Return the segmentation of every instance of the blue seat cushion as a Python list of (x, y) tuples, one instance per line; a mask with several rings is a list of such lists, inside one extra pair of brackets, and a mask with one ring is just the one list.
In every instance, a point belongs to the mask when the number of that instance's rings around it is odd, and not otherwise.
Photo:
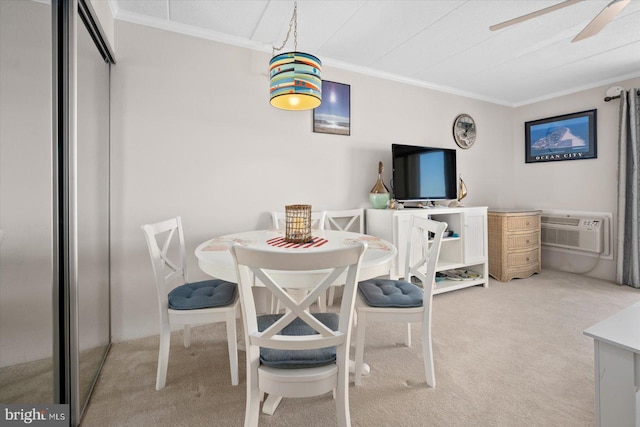
[(168, 295), (169, 308), (179, 310), (184, 310), (208, 308), (224, 306), (230, 304), (234, 301), (237, 291), (237, 284), (218, 279), (213, 279), (204, 281), (184, 284), (172, 290)]
[[(334, 346), (317, 349), (307, 350), (286, 350), (274, 349), (263, 347), (260, 348), (260, 360), (263, 365), (278, 368), (305, 368), (316, 367), (330, 364), (336, 362), (336, 348)], [(285, 335), (296, 336), (314, 334), (318, 333), (298, 317), (296, 319), (280, 331), (279, 335)], [(339, 317), (336, 313), (313, 313), (312, 315), (329, 328), (334, 331), (338, 329)], [(262, 332), (282, 317), (282, 314), (271, 314), (267, 315), (257, 316), (258, 330)]]
[(423, 305), (423, 290), (419, 287), (406, 281), (383, 279), (372, 279), (363, 281), (358, 284), (358, 289), (360, 293), (364, 298), (368, 305), (375, 307), (397, 307), (402, 308), (415, 307), (419, 307)]

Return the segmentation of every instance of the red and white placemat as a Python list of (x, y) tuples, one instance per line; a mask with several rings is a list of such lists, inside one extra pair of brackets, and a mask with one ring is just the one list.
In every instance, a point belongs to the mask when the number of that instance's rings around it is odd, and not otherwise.
[(314, 237), (312, 241), (307, 243), (292, 243), (286, 242), (285, 237), (279, 236), (265, 241), (271, 246), (282, 248), (290, 248), (294, 249), (303, 248), (301, 249), (308, 248), (318, 247), (322, 246), (328, 242), (326, 238)]

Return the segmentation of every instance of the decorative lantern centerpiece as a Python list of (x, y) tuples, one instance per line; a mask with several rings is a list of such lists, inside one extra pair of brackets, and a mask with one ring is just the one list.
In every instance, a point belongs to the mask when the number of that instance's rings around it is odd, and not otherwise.
[(308, 243), (312, 241), (311, 228), (311, 205), (289, 205), (285, 207), (285, 241), (289, 243)]

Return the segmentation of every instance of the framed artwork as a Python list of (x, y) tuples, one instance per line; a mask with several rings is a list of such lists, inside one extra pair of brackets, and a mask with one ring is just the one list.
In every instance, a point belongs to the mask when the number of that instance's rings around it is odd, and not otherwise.
[(597, 109), (585, 111), (526, 122), (525, 127), (525, 163), (532, 163), (567, 160), (575, 160), (597, 158)]
[(313, 132), (320, 133), (326, 133), (338, 135), (350, 135), (350, 85), (323, 80), (322, 83), (322, 101), (321, 105), (313, 110)]

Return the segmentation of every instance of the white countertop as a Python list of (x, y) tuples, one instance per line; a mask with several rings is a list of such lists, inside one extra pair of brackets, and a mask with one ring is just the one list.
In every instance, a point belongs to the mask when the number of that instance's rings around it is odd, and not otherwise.
[(631, 306), (590, 327), (584, 331), (584, 334), (595, 339), (606, 342), (610, 344), (636, 353), (640, 353), (640, 302)]

